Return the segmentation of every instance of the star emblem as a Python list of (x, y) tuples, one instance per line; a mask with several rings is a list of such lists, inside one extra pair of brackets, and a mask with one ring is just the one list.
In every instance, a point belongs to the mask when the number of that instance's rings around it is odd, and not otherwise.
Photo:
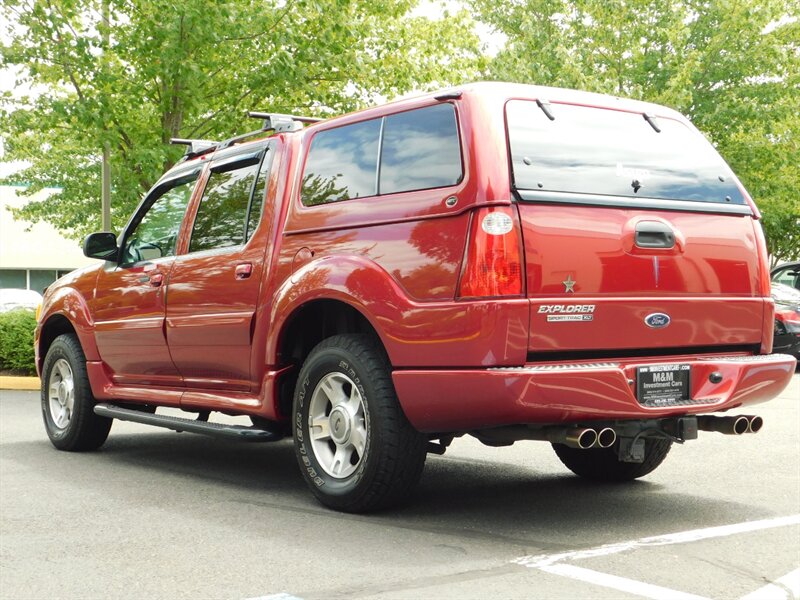
[(571, 274), (570, 274), (565, 281), (562, 282), (565, 287), (565, 293), (573, 293), (575, 292), (574, 287), (576, 283), (576, 281), (572, 279)]

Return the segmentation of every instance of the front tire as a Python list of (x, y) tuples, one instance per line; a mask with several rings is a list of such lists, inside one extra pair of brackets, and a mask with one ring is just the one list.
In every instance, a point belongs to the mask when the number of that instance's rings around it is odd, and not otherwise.
[(331, 337), (318, 344), (311, 352), (300, 371), (294, 397), (293, 416), (295, 451), (301, 471), (312, 492), (320, 502), (331, 508), (348, 512), (367, 512), (397, 504), (406, 499), (421, 476), (425, 461), (427, 440), (411, 426), (401, 409), (393, 385), (388, 360), (382, 347), (370, 336), (348, 334)]
[(73, 451), (96, 450), (106, 441), (113, 419), (96, 415), (93, 411), (95, 403), (86, 371), (86, 359), (76, 334), (65, 334), (57, 337), (50, 346), (43, 364), (41, 390), (41, 407), (46, 431), (53, 445), (60, 450)]
[(563, 464), (578, 476), (591, 480), (607, 482), (619, 482), (630, 481), (645, 476), (657, 468), (665, 459), (672, 445), (672, 440), (661, 438), (645, 438), (645, 454), (644, 461), (640, 463), (621, 462), (618, 458), (618, 442), (608, 448), (577, 449), (560, 444), (553, 444), (554, 451)]

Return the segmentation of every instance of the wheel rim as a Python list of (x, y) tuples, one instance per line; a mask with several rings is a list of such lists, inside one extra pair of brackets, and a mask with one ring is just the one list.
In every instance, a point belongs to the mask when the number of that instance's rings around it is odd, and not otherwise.
[(362, 462), (368, 437), (368, 426), (363, 398), (356, 384), (347, 376), (341, 373), (329, 373), (322, 378), (314, 389), (309, 406), (309, 433), (315, 458), (323, 471), (334, 478), (343, 479), (353, 474)]
[(50, 372), (48, 384), (48, 396), (51, 419), (58, 429), (64, 429), (68, 426), (73, 412), (74, 402), (74, 378), (72, 370), (68, 362), (64, 359), (58, 359)]

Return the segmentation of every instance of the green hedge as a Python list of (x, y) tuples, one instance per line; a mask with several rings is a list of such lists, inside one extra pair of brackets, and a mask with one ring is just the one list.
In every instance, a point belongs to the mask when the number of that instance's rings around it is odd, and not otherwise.
[(27, 373), (35, 373), (35, 360), (33, 343), (36, 320), (34, 312), (26, 309), (18, 309), (4, 313), (0, 313), (0, 369), (16, 371)]

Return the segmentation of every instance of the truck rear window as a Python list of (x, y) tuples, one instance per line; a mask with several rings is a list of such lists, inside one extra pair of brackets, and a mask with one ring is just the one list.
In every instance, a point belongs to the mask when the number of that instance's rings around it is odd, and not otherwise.
[(661, 117), (648, 119), (642, 114), (605, 109), (553, 103), (542, 108), (536, 101), (512, 100), (507, 103), (506, 114), (514, 185), (516, 189), (642, 198), (735, 204), (744, 205), (746, 201), (735, 182), (728, 166), (706, 140), (679, 121)]

